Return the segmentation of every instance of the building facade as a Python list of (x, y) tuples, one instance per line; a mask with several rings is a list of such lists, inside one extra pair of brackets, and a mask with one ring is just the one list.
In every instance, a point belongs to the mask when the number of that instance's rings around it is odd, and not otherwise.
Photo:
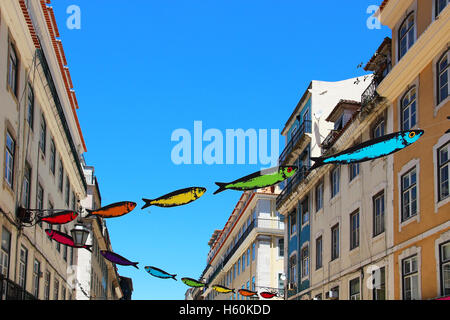
[[(100, 253), (101, 250), (112, 251), (112, 247), (107, 226), (105, 220), (100, 217), (95, 217), (88, 219), (83, 219), (84, 225), (89, 225), (90, 233), (86, 243), (92, 246), (92, 252), (87, 250), (79, 249), (76, 256), (76, 263), (77, 267), (75, 271), (77, 276), (75, 290), (76, 300), (118, 300), (122, 298), (123, 294), (120, 285), (120, 279), (116, 265), (105, 259)], [(99, 186), (95, 172), (94, 167), (85, 165), (83, 160), (83, 165), (85, 176), (87, 183), (87, 197), (81, 201), (83, 209), (95, 210), (101, 208), (101, 196)]]
[[(47, 6), (48, 1), (20, 1), (1, 1), (0, 6), (0, 103), (0, 148), (2, 152), (0, 159), (1, 174), (0, 211), (0, 235), (2, 239), (0, 254), (0, 285), (1, 299), (45, 299), (54, 300), (74, 298), (68, 280), (74, 259), (74, 250), (50, 240), (44, 229), (51, 227), (44, 223), (24, 227), (24, 216), (20, 216), (18, 208), (45, 210), (48, 214), (53, 210), (70, 209), (78, 211), (78, 201), (86, 196), (86, 183), (79, 158), (86, 149), (76, 112), (77, 104), (63, 50), (51, 6)], [(73, 223), (56, 229), (69, 233)]]
[[(245, 300), (250, 299), (240, 295), (237, 290), (244, 289), (259, 292), (269, 291), (278, 293), (276, 299), (284, 299), (283, 284), (284, 257), (284, 224), (283, 217), (278, 214), (275, 207), (276, 192), (274, 188), (267, 188), (256, 191), (243, 193), (241, 197), (223, 229), (215, 231), (209, 243), (210, 249), (207, 260), (207, 266), (200, 278), (208, 284), (206, 291), (197, 289), (189, 293), (193, 299), (216, 300)], [(235, 293), (221, 294), (212, 289), (212, 285), (221, 285), (235, 290)]]
[[(379, 109), (364, 120), (360, 119), (361, 98), (374, 79), (372, 75), (336, 82), (312, 81), (296, 108), (288, 120), (282, 133), (286, 138), (286, 146), (280, 157), (280, 165), (297, 165), (300, 171), (283, 185), (283, 190), (277, 199), (277, 210), (286, 217), (287, 226), (285, 235), (286, 249), (285, 262), (286, 284), (286, 295), (288, 299), (318, 299), (333, 298), (337, 293), (330, 294), (330, 290), (347, 289), (348, 280), (341, 276), (351, 277), (361, 272), (362, 263), (367, 257), (371, 247), (360, 238), (370, 226), (371, 222), (366, 217), (368, 210), (361, 205), (367, 202), (365, 198), (373, 197), (375, 188), (379, 192), (388, 185), (385, 169), (386, 164), (379, 162), (372, 163), (369, 168), (365, 165), (349, 166), (325, 166), (310, 172), (312, 162), (311, 157), (320, 157), (349, 147), (367, 138), (370, 133), (370, 123), (379, 119), (384, 110)], [(348, 235), (351, 228), (351, 224), (355, 232), (352, 242)], [(374, 174), (377, 178), (368, 180), (361, 177)], [(384, 236), (377, 245), (381, 248), (385, 247)], [(359, 228), (363, 228), (364, 232), (359, 233)]]
[(450, 213), (449, 172), (450, 134), (444, 134), (450, 127), (450, 122), (446, 119), (450, 115), (449, 80), (450, 7), (447, 0), (440, 1), (420, 0), (385, 0), (381, 5), (378, 16), (382, 24), (388, 26), (392, 31), (392, 69), (377, 87), (377, 92), (388, 100), (393, 111), (393, 131), (420, 129), (425, 131), (424, 136), (412, 146), (394, 155), (393, 180), (393, 249), (393, 298), (398, 299), (430, 299), (450, 295)]

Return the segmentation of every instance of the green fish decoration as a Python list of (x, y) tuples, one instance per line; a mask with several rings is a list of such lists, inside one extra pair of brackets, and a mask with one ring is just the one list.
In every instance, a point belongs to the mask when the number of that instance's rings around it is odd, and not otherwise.
[(295, 175), (299, 168), (295, 166), (280, 166), (256, 172), (252, 174), (237, 180), (230, 183), (224, 183), (216, 182), (216, 185), (220, 188), (213, 194), (217, 194), (226, 190), (246, 191), (269, 187), (277, 184)]
[(182, 278), (181, 281), (185, 284), (190, 287), (197, 288), (207, 287), (206, 286), (206, 284), (191, 278)]

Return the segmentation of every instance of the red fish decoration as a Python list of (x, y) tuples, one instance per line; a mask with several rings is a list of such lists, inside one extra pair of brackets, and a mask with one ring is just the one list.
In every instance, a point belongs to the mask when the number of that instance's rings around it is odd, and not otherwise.
[(271, 299), (277, 296), (277, 294), (276, 293), (268, 292), (263, 292), (259, 294), (261, 295), (261, 297), (265, 299)]
[(245, 297), (251, 297), (257, 295), (257, 292), (251, 291), (245, 289), (241, 289), (237, 291), (240, 292), (238, 293)]
[(78, 217), (78, 213), (77, 213), (73, 211), (64, 211), (47, 217), (41, 218), (38, 220), (41, 222), (45, 222), (52, 225), (60, 225), (68, 223), (73, 221)]
[(75, 244), (72, 237), (59, 231), (50, 229), (46, 229), (45, 231), (48, 236), (52, 239), (59, 243), (70, 247), (77, 248), (82, 248), (86, 249), (91, 252), (91, 245), (85, 245), (82, 247), (75, 246)]

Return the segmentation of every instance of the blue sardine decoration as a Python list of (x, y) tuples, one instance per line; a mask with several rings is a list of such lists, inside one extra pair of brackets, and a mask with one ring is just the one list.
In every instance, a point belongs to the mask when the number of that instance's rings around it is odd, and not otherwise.
[(327, 157), (316, 158), (310, 157), (315, 162), (310, 171), (327, 164), (347, 164), (358, 163), (383, 157), (389, 155), (405, 148), (414, 143), (422, 137), (425, 132), (422, 130), (412, 130), (408, 131), (403, 131), (390, 134), (370, 140), (358, 145), (352, 147), (334, 155)]
[(166, 272), (158, 268), (150, 266), (145, 266), (144, 269), (151, 275), (158, 278), (165, 279), (173, 279), (176, 281), (177, 281), (176, 277), (177, 275), (175, 274), (173, 275)]

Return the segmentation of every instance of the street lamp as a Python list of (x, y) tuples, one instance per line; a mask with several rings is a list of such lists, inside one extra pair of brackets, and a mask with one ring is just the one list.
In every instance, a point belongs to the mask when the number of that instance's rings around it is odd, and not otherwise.
[(73, 229), (71, 231), (72, 236), (74, 243), (75, 247), (83, 247), (85, 244), (90, 233), (89, 229), (84, 225), (80, 223), (77, 223)]

